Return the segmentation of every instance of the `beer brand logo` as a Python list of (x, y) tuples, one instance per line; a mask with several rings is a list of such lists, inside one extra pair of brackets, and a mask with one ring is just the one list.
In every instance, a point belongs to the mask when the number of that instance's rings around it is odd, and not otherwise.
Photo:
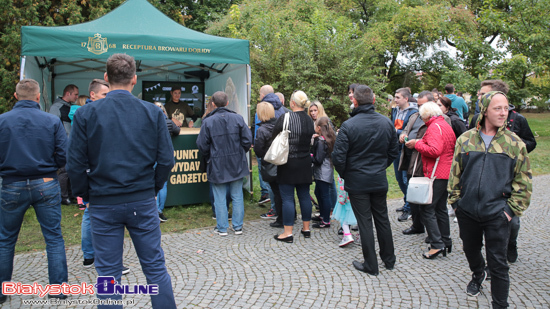
[(102, 39), (101, 34), (97, 33), (92, 37), (87, 37), (89, 38), (87, 46), (89, 52), (99, 55), (104, 53), (108, 51), (108, 49), (107, 38), (103, 38)]

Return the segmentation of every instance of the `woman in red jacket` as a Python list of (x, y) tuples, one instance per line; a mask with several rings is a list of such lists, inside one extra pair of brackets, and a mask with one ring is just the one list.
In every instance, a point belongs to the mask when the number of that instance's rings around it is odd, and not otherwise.
[(436, 257), (441, 253), (445, 256), (452, 251), (452, 241), (450, 237), (450, 229), (449, 220), (446, 203), (448, 194), (447, 191), (447, 186), (456, 140), (454, 132), (451, 126), (444, 120), (442, 112), (438, 105), (432, 102), (429, 102), (422, 105), (419, 112), (420, 116), (427, 126), (427, 130), (421, 140), (412, 140), (406, 143), (407, 147), (416, 149), (421, 155), (424, 174), (425, 177), (432, 177), (432, 173), (435, 168), (433, 187), (433, 197), (431, 205), (420, 205), (420, 215), (428, 233), (430, 240), (430, 251), (423, 254), (423, 258), (432, 259)]

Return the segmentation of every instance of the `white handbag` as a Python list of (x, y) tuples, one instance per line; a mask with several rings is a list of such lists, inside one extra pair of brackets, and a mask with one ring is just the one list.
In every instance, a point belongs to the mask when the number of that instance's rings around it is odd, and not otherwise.
[[(439, 161), (440, 157), (437, 158), (436, 162), (432, 171), (431, 177), (414, 177), (418, 160), (418, 156), (421, 154), (418, 154), (414, 164), (412, 176), (408, 181), (407, 194), (407, 202), (420, 205), (431, 205), (433, 198), (433, 183), (435, 179), (434, 175)], [(441, 129), (438, 124), (438, 126), (441, 134)]]
[(275, 165), (283, 165), (287, 163), (289, 151), (289, 137), (290, 131), (288, 130), (289, 120), (289, 113), (287, 112), (284, 116), (283, 130), (279, 133), (273, 141), (271, 145), (265, 155), (263, 159), (264, 160)]
[[(438, 157), (430, 178), (426, 177), (411, 177), (408, 182), (407, 193), (407, 202), (415, 204), (424, 205), (428, 205), (432, 203), (433, 197), (433, 189), (434, 175), (439, 161), (439, 157)], [(416, 169), (418, 159), (417, 155), (413, 169), (413, 176)]]

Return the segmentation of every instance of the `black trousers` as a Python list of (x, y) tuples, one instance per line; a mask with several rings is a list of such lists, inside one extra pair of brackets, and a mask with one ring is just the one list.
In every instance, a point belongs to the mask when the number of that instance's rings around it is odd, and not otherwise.
[(58, 170), (58, 181), (60, 186), (61, 196), (63, 200), (72, 198), (72, 197), (69, 178), (65, 166)]
[(283, 224), (283, 211), (281, 194), (280, 192), (278, 183), (275, 181), (273, 182), (269, 182), (269, 184), (271, 188), (275, 198), (275, 208), (277, 213), (277, 217), (276, 222)]
[(375, 273), (379, 271), (375, 249), (373, 225), (373, 218), (377, 234), (378, 241), (380, 249), (380, 256), (386, 267), (393, 267), (396, 261), (396, 257), (394, 251), (394, 246), (388, 213), (386, 200), (387, 196), (387, 191), (382, 191), (365, 194), (349, 194), (351, 205), (357, 219), (360, 235), (364, 260), (364, 265), (367, 271)]
[[(409, 203), (410, 208), (412, 217), (412, 228), (415, 230), (420, 231), (424, 231), (425, 229), (424, 225), (422, 222), (420, 212), (420, 205), (412, 203)], [(409, 181), (411, 177), (411, 175), (407, 175), (408, 179)]]
[(479, 278), (483, 273), (485, 266), (485, 261), (481, 251), (483, 244), (483, 238), (485, 235), (485, 249), (487, 257), (487, 262), (491, 275), (491, 284), (492, 304), (493, 308), (507, 308), (508, 304), (507, 300), (509, 291), (509, 267), (507, 263), (507, 247), (509, 239), (510, 228), (510, 224), (504, 212), (488, 221), (482, 222), (477, 221), (462, 213), (459, 207), (455, 212), (457, 217), (460, 231), (460, 236), (463, 242), (463, 248), (471, 270), (475, 278)]
[(446, 204), (448, 195), (447, 188), (448, 179), (435, 179), (433, 185), (433, 195), (432, 204), (428, 205), (420, 205), (420, 212), (422, 221), (431, 240), (430, 245), (431, 249), (442, 249), (453, 244), (450, 235), (450, 226), (448, 213)]

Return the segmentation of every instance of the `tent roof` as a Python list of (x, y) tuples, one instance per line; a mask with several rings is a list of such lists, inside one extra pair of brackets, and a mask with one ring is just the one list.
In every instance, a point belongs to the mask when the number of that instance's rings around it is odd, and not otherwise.
[(95, 20), (77, 25), (53, 27), (27, 26), (22, 27), (22, 55), (52, 58), (67, 58), (104, 59), (115, 53), (125, 53), (132, 56), (137, 60), (146, 60), (178, 62), (213, 65), (222, 63), (249, 64), (249, 42), (245, 40), (233, 39), (214, 36), (191, 30), (175, 22), (158, 10), (146, 0), (128, 0), (105, 16)]

